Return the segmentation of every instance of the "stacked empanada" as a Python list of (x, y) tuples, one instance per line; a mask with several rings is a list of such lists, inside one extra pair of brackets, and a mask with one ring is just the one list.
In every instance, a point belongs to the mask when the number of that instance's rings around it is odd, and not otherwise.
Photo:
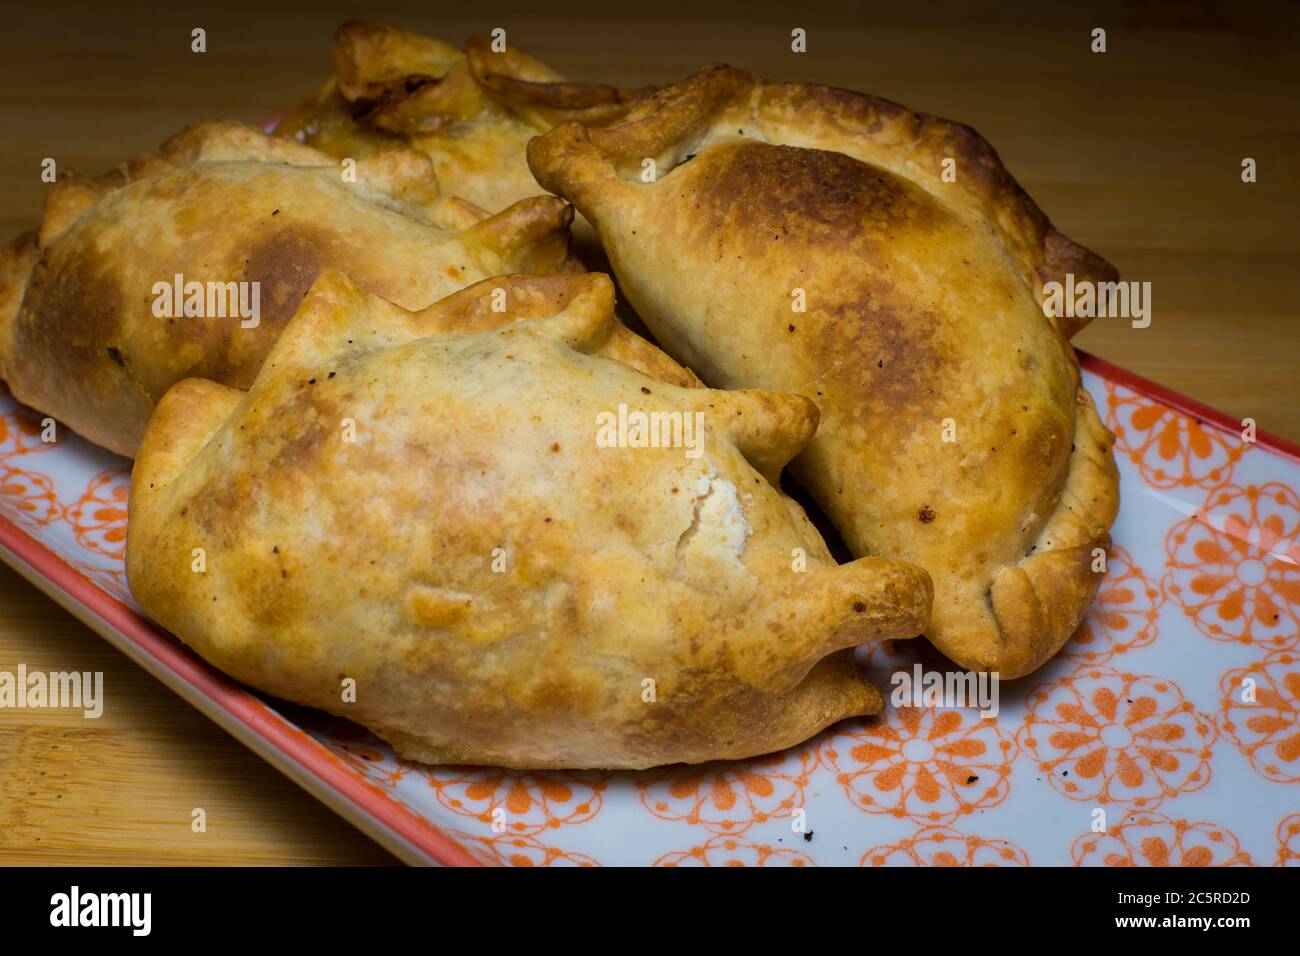
[[(1016, 677), (1048, 660), (1076, 627), (1095, 594), (1118, 498), (1111, 442), (1081, 384), (1068, 320), (1045, 316), (1039, 301), (1046, 280), (1113, 280), (1111, 266), (1058, 234), (974, 131), (869, 96), (714, 67), (658, 92), (572, 83), (496, 38), (473, 37), (463, 49), (381, 25), (351, 22), (336, 34), (333, 78), (268, 134), (233, 123), (203, 123), (99, 181), (66, 176), (50, 193), (41, 229), (0, 252), (0, 372), (18, 397), (135, 461), (126, 572), (142, 608), (220, 669), (262, 690), (358, 720), (413, 760), (532, 767), (634, 768), (755, 755), (788, 746), (847, 716), (878, 713), (883, 700), (855, 671), (851, 649), (868, 641), (925, 635), (958, 664)], [(574, 206), (595, 229), (622, 287), (665, 351), (617, 322), (611, 281), (582, 271), (570, 250)], [(804, 511), (779, 488), (786, 462), (858, 557), (839, 566)], [(201, 291), (255, 288), (258, 315), (205, 313)], [(189, 315), (188, 280), (202, 287)]]
[(625, 91), (606, 85), (566, 83), (559, 74), (500, 39), (474, 35), (461, 51), (446, 43), (381, 24), (353, 20), (336, 31), (333, 78), (280, 121), (276, 134), (311, 145), (336, 157), (358, 157), (398, 147), (412, 147), (430, 156), (443, 189), (493, 212), (541, 191), (527, 167), (525, 151), (529, 139), (563, 121), (578, 120), (593, 125), (615, 121), (652, 90)]
[(458, 198), (441, 195), (428, 158), (412, 150), (383, 152), (345, 165), (315, 150), (239, 124), (216, 122), (193, 126), (152, 153), (94, 181), (66, 172), (50, 190), (41, 227), (0, 252), (0, 374), (18, 399), (65, 422), (81, 435), (120, 454), (133, 455), (154, 406), (171, 385), (193, 375), (236, 387), (249, 387), (267, 352), (322, 268), (343, 268), (364, 286), (410, 308), (421, 308), (470, 283), (504, 272), (551, 272), (579, 268), (569, 253), (570, 208), (552, 196), (527, 199), (493, 216)]

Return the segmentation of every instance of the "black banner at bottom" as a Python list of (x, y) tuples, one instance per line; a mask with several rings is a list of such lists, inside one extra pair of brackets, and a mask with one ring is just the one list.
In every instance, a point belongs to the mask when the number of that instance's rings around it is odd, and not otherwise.
[(874, 947), (883, 935), (970, 934), (985, 945), (1037, 928), (1072, 942), (1080, 936), (1136, 937), (1194, 933), (1224, 942), (1241, 933), (1286, 931), (1293, 923), (1300, 882), (1283, 869), (952, 869), (808, 870), (743, 874), (574, 870), (546, 873), (507, 870), (211, 869), (110, 869), (32, 868), (0, 870), (0, 923), (7, 943), (47, 935), (127, 944), (147, 940), (219, 942), (377, 943), (392, 931), (438, 943), (441, 932), (485, 931), (495, 935), (579, 933), (594, 929), (652, 940), (668, 932), (680, 938), (702, 929), (744, 935), (752, 929), (767, 938), (788, 928), (796, 936), (829, 919), (860, 930)]

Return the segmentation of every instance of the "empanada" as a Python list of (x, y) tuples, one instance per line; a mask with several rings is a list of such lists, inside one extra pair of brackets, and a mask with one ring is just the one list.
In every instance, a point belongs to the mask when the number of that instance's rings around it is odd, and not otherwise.
[(154, 404), (172, 384), (192, 375), (243, 388), (249, 386), (267, 351), (315, 278), (324, 268), (345, 268), (361, 284), (409, 308), (420, 308), (480, 279), (505, 272), (543, 272), (579, 268), (568, 252), (572, 209), (549, 195), (526, 200), (493, 217), (467, 202), (440, 195), (428, 158), (412, 150), (379, 154), (346, 167), (317, 151), (238, 124), (218, 122), (191, 127), (153, 153), (95, 181), (64, 172), (51, 188), (39, 234), (24, 236), (0, 254), (0, 373), (18, 399), (65, 422), (80, 435), (124, 455), (133, 455)]
[(566, 83), (559, 74), (508, 44), (496, 53), (488, 36), (470, 37), (463, 52), (441, 41), (377, 23), (350, 21), (337, 30), (334, 49), (335, 76), (314, 95), (283, 118), (275, 132), (339, 157), (355, 157), (407, 145), (431, 156), (441, 187), (492, 212), (541, 191), (526, 166), (525, 151), (529, 138), (569, 119), (594, 124), (616, 120), (652, 90), (626, 91), (603, 85)]
[(856, 554), (885, 554), (923, 566), (934, 578), (936, 598), (928, 637), (956, 663), (1013, 677), (1029, 672), (1051, 656), (1076, 628), (1096, 591), (1118, 499), (1111, 441), (1084, 389), (1068, 338), (1080, 323), (1046, 318), (1040, 303), (1041, 283), (1073, 273), (1077, 281), (1113, 280), (1112, 267), (1058, 233), (1001, 164), (994, 150), (971, 129), (868, 96), (809, 84), (770, 84), (737, 69), (716, 66), (662, 92), (607, 129), (561, 126), (529, 145), (529, 162), (541, 185), (569, 200), (596, 226), (626, 296), (667, 351), (715, 387), (757, 387), (805, 395), (821, 408), (822, 426), (792, 467)]
[[(266, 692), (343, 715), (380, 733), (405, 757), (425, 762), (482, 763), (516, 767), (628, 768), (749, 756), (792, 745), (842, 717), (878, 712), (880, 695), (855, 672), (849, 647), (874, 639), (915, 636), (925, 625), (932, 593), (924, 571), (879, 557), (836, 566), (802, 511), (771, 484), (816, 427), (817, 409), (803, 397), (751, 391), (713, 392), (612, 319), (613, 287), (605, 276), (497, 277), (414, 314), (367, 293), (341, 274), (327, 273), (316, 282), (247, 393), (196, 379), (170, 389), (152, 418), (133, 471), (126, 566), (132, 592), (146, 611), (222, 670)], [(626, 441), (601, 440), (602, 422), (654, 412), (677, 417), (681, 427)]]

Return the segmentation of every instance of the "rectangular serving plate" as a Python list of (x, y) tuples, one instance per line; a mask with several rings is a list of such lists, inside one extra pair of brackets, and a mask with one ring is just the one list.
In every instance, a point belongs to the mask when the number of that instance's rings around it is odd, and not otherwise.
[[(478, 807), (456, 797), (455, 780), (438, 778), (440, 768), (423, 768), (396, 759), (387, 747), (346, 722), (267, 700), (220, 673), (142, 615), (130, 599), (123, 570), (125, 499), (130, 464), (72, 436), (38, 449), (34, 432), (40, 418), (0, 393), (0, 558), (76, 617), (304, 789), (407, 863), (429, 865), (707, 862), (722, 841), (733, 856), (744, 851), (755, 862), (820, 862), (777, 839), (759, 845), (753, 838), (727, 837), (731, 822), (679, 816), (674, 837), (664, 825), (660, 806), (647, 801), (643, 774), (529, 774), (485, 769), (449, 768), (447, 774), (473, 780), (500, 791)], [(1241, 424), (1210, 408), (1085, 353), (1079, 353), (1086, 384), (1105, 417), (1117, 389), (1240, 441)], [(1262, 471), (1295, 488), (1300, 446), (1260, 432), (1254, 454), (1267, 454)], [(541, 814), (503, 834), (495, 833), (492, 810), (511, 803), (508, 789)], [(1121, 455), (1122, 494), (1127, 500), (1147, 485), (1143, 470)], [(604, 804), (607, 827), (577, 827), (572, 824), (589, 823)], [(828, 862), (853, 862), (862, 847), (843, 845), (846, 857)], [(826, 782), (804, 770), (800, 788)], [(1114, 532), (1117, 542), (1126, 543), (1123, 512)], [(1190, 508), (1174, 504), (1169, 519), (1185, 518)], [(1066, 863), (1055, 850), (1035, 862)], [(1049, 802), (1043, 790), (1016, 800)], [(867, 826), (862, 843), (880, 843)], [(1177, 654), (1177, 641), (1166, 641), (1165, 651)], [(582, 839), (558, 839), (565, 829)], [(1169, 497), (1156, 492), (1150, 500), (1158, 503)]]

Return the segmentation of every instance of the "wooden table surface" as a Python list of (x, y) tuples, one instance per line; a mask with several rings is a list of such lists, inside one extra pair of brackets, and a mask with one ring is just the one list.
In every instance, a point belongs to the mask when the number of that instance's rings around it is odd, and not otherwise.
[[(781, 79), (805, 79), (860, 89), (971, 124), (983, 133), (1062, 231), (1114, 261), (1125, 278), (1152, 282), (1153, 322), (1144, 330), (1119, 320), (1098, 320), (1077, 339), (1081, 347), (1293, 441), (1300, 441), (1300, 227), (1297, 5), (1244, 3), (871, 3), (824, 5), (748, 2), (738, 16), (707, 0), (659, 3), (489, 3), (473, 18), (434, 15), (429, 3), (394, 2), (374, 7), (232, 0), (219, 4), (32, 4), (0, 10), (0, 50), (7, 80), (0, 94), (5, 135), (0, 145), (0, 241), (35, 223), (42, 203), (41, 159), (93, 174), (156, 144), (187, 123), (215, 116), (257, 121), (282, 111), (325, 79), (333, 28), (353, 15), (380, 19), (452, 40), (503, 25), (511, 41), (575, 78), (633, 85), (668, 82), (707, 62), (724, 60)], [(392, 863), (392, 858), (226, 735), (8, 569), (0, 565), (0, 670), (103, 670), (113, 703), (99, 721), (42, 711), (0, 711), (0, 863)], [(808, 53), (791, 54), (788, 35), (795, 26), (808, 31)], [(1090, 31), (1106, 28), (1108, 53), (1090, 53)], [(1241, 183), (1241, 160), (1256, 159), (1259, 182)], [(207, 53), (190, 52), (192, 28), (207, 30)], [(191, 833), (190, 812), (207, 810), (208, 832)]]

